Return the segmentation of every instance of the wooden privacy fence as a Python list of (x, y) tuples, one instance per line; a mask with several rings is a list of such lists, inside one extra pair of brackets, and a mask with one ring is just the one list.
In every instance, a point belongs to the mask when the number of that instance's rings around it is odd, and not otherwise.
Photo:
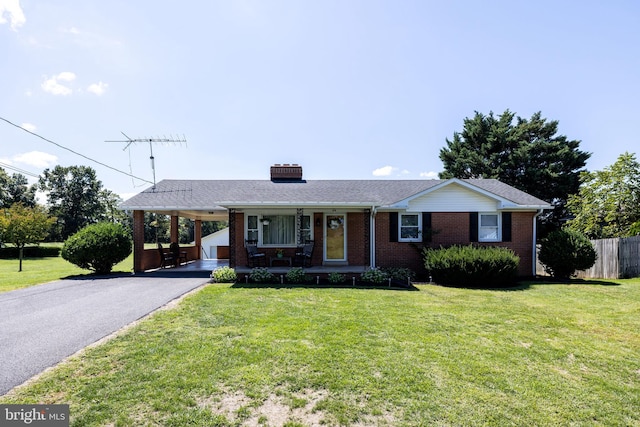
[[(577, 272), (577, 277), (582, 278), (591, 278), (614, 279), (636, 277), (640, 277), (640, 236), (625, 238), (616, 238), (592, 240), (594, 246), (598, 257), (593, 267), (587, 270)], [(546, 275), (542, 266), (538, 261), (536, 271), (538, 275)]]

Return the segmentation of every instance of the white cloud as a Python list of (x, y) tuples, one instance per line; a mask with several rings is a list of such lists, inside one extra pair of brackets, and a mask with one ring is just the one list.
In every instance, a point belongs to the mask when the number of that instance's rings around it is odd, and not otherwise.
[(43, 82), (41, 86), (44, 91), (50, 93), (54, 95), (69, 95), (73, 92), (71, 88), (60, 83), (60, 81), (67, 82), (71, 82), (76, 79), (76, 75), (72, 72), (62, 72), (50, 78), (45, 77), (45, 81)]
[(375, 176), (389, 176), (398, 168), (395, 168), (391, 166), (385, 166), (374, 170), (372, 173)]
[(108, 84), (101, 81), (100, 82), (92, 84), (87, 88), (88, 91), (95, 94), (95, 95), (99, 96), (103, 95), (108, 87)]
[(22, 128), (31, 132), (35, 132), (36, 128), (36, 126), (30, 123), (22, 123), (21, 126)]
[(437, 179), (438, 177), (438, 172), (430, 171), (428, 172), (422, 172), (420, 173), (420, 177), (426, 178), (429, 179)]
[(75, 27), (71, 27), (67, 29), (62, 29), (63, 34), (64, 33), (68, 33), (70, 34), (79, 35), (80, 34), (80, 30)]
[(14, 156), (13, 156), (12, 160), (17, 163), (20, 163), (40, 168), (46, 168), (50, 166), (55, 165), (58, 161), (57, 156), (48, 153), (37, 151), (32, 151)]
[(26, 19), (23, 11), (19, 4), (19, 0), (0, 0), (0, 24), (4, 24), (8, 22), (4, 15), (8, 15), (9, 20), (11, 29), (15, 31), (25, 23)]

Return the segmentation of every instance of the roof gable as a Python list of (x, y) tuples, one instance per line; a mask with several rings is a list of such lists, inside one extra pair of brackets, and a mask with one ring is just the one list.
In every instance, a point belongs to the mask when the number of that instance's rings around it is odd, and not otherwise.
[(395, 203), (390, 207), (406, 209), (413, 211), (449, 211), (490, 210), (499, 209), (507, 207), (515, 207), (519, 205), (505, 196), (478, 186), (478, 182), (496, 180), (464, 180), (454, 178), (442, 181), (436, 185)]

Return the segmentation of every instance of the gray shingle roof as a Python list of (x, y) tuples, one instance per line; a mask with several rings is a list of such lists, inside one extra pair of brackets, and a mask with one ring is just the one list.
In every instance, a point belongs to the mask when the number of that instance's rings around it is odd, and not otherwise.
[[(172, 208), (197, 210), (218, 207), (231, 207), (256, 205), (324, 205), (371, 206), (388, 206), (442, 184), (445, 180), (317, 180), (298, 182), (273, 182), (269, 180), (163, 180), (157, 184), (155, 190), (148, 189), (122, 203), (121, 208), (130, 210), (135, 209), (151, 210)], [(546, 207), (548, 203), (494, 179), (471, 179), (462, 181), (519, 205)]]

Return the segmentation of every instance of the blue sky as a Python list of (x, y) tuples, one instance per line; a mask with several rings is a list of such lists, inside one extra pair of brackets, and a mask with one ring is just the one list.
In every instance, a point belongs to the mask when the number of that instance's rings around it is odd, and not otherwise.
[[(559, 121), (559, 133), (581, 141), (580, 149), (593, 153), (586, 168), (597, 171), (613, 163), (622, 152), (637, 152), (636, 125), (640, 120), (640, 3), (632, 1), (363, 1), (192, 1), (0, 0), (0, 116), (81, 154), (147, 180), (152, 180), (148, 144), (136, 144), (124, 151), (125, 144), (104, 141), (123, 139), (121, 131), (133, 138), (186, 137), (187, 144), (153, 144), (157, 179), (267, 179), (273, 163), (301, 163), (306, 179), (432, 179), (442, 168), (439, 150), (475, 111), (500, 114), (507, 109), (527, 118), (539, 110), (546, 119)], [(92, 165), (104, 186), (126, 197), (149, 185), (89, 161), (0, 120), (0, 163), (38, 174), (54, 165)]]

